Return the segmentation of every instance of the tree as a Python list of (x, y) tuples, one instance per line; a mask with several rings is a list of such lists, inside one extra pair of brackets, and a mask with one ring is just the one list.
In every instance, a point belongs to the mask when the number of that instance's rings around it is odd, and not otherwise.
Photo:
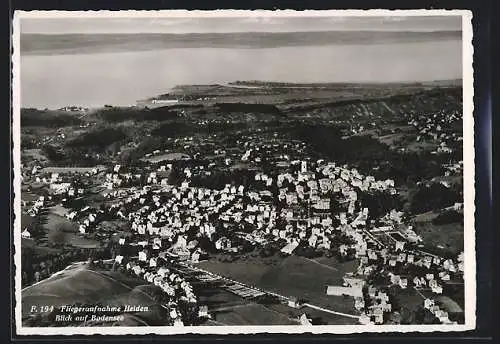
[(434, 183), (429, 186), (420, 186), (413, 194), (411, 198), (411, 211), (416, 214), (425, 212), (453, 205), (455, 202), (459, 202), (462, 198), (458, 187), (448, 188), (439, 183)]
[(54, 146), (50, 145), (44, 145), (41, 150), (44, 155), (51, 161), (57, 162), (62, 160), (65, 159), (65, 155), (55, 148)]
[(371, 285), (381, 286), (385, 286), (389, 284), (390, 280), (387, 274), (377, 270), (374, 270), (368, 277), (368, 283)]
[(432, 223), (436, 225), (444, 225), (452, 223), (458, 223), (464, 220), (463, 214), (462, 214), (454, 210), (449, 210), (442, 213), (432, 220)]
[(61, 246), (65, 244), (67, 234), (62, 226), (56, 226), (48, 232), (48, 241), (54, 246)]

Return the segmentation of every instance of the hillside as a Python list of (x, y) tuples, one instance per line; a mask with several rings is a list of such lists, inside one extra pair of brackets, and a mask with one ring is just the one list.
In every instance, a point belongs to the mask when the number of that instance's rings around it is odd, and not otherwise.
[(133, 313), (118, 312), (117, 315), (123, 315), (125, 319), (118, 323), (97, 323), (85, 325), (99, 326), (106, 325), (121, 326), (166, 325), (169, 318), (166, 312), (156, 300), (151, 295), (155, 288), (145, 284), (142, 280), (134, 279), (117, 272), (108, 272), (96, 270), (82, 265), (74, 265), (36, 284), (26, 288), (22, 292), (22, 309), (23, 323), (33, 325), (43, 326), (45, 320), (49, 319), (55, 315), (47, 312), (42, 317), (37, 311), (31, 312), (33, 306), (52, 305), (57, 308), (66, 305), (81, 305), (122, 306), (127, 305), (148, 307), (149, 311)]

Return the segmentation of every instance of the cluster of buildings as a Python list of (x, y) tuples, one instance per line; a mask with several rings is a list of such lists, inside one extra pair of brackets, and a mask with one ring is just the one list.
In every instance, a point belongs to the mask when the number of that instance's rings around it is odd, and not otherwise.
[(462, 175), (463, 175), (463, 160), (458, 161), (458, 162), (450, 164), (444, 164), (443, 166), (445, 170), (445, 176)]
[(36, 200), (32, 202), (27, 210), (27, 212), (30, 216), (34, 217), (37, 216), (41, 209), (43, 209), (45, 204), (45, 196), (39, 196)]
[(373, 287), (369, 287), (367, 294), (365, 298), (369, 304), (369, 306), (364, 308), (367, 310), (361, 314), (360, 321), (361, 324), (383, 324), (387, 315), (392, 312), (392, 305), (389, 300), (389, 295), (385, 292), (380, 291)]
[[(346, 276), (343, 287), (328, 286), (328, 295), (348, 295), (354, 298), (356, 307), (362, 314), (362, 323), (384, 323), (385, 315), (393, 311), (387, 293), (366, 284), (366, 277), (382, 268), (388, 273), (389, 285), (396, 285), (402, 288), (428, 288), (435, 294), (443, 293), (443, 284), (463, 273), (463, 260), (442, 259), (419, 251), (414, 248), (422, 239), (405, 222), (403, 213), (394, 208), (377, 219), (363, 201), (365, 193), (393, 195), (397, 194), (393, 179), (377, 180), (373, 176), (363, 175), (355, 169), (322, 160), (310, 161), (305, 142), (285, 140), (276, 133), (255, 132), (234, 138), (234, 143), (222, 144), (217, 134), (193, 136), (168, 140), (169, 148), (163, 152), (158, 149), (149, 154), (148, 158), (160, 157), (167, 153), (169, 162), (153, 161), (153, 169), (147, 167), (137, 172), (116, 164), (101, 176), (99, 168), (90, 169), (82, 174), (89, 180), (99, 180), (100, 190), (105, 200), (100, 210), (87, 206), (69, 211), (65, 217), (78, 223), (81, 234), (99, 231), (101, 218), (111, 216), (130, 225), (130, 235), (120, 240), (121, 246), (134, 247), (115, 257), (116, 264), (158, 286), (170, 297), (168, 302), (172, 319), (181, 319), (174, 295), (189, 303), (197, 303), (192, 288), (181, 276), (170, 271), (165, 265), (169, 258), (199, 262), (207, 253), (201, 242), (209, 242), (215, 251), (239, 252), (242, 239), (261, 246), (271, 242), (282, 242), (281, 253), (292, 254), (300, 246), (320, 251), (335, 251), (341, 256), (360, 260), (360, 265), (354, 276)], [(421, 136), (442, 140), (441, 149), (446, 149), (449, 142), (461, 138), (443, 129), (449, 121), (459, 120), (459, 113), (449, 116), (422, 116), (408, 112), (409, 123), (419, 128)], [(40, 166), (34, 166), (29, 177), (36, 182), (45, 184), (58, 199), (72, 199), (84, 196), (85, 190), (71, 178), (54, 172), (49, 175), (43, 173)], [(229, 183), (220, 188), (196, 187), (196, 178), (221, 171), (229, 172), (236, 166), (244, 166), (250, 177), (246, 183)], [(175, 185), (169, 184), (169, 174), (180, 165), (182, 182)], [(43, 196), (32, 204), (30, 211), (35, 216), (44, 205)], [(171, 152), (177, 150), (189, 155), (189, 164), (174, 157)], [(461, 173), (462, 163), (446, 165), (448, 173)], [(361, 114), (370, 110), (360, 106)]]
[[(165, 251), (159, 252), (160, 246), (156, 245), (156, 240), (128, 244), (124, 238), (121, 238), (119, 242), (123, 246), (129, 246), (125, 251), (131, 252), (130, 248), (138, 254), (133, 256), (118, 254), (115, 258), (115, 267), (125, 268), (126, 271), (135, 276), (143, 279), (149, 283), (159, 287), (163, 293), (160, 301), (163, 307), (168, 310), (169, 316), (174, 326), (185, 326), (183, 321), (188, 315), (182, 313), (197, 308), (197, 300), (190, 283), (178, 274), (166, 267), (168, 256)], [(180, 307), (181, 302), (189, 307)], [(152, 253), (148, 254), (148, 249), (152, 249)]]
[(60, 111), (71, 112), (87, 112), (89, 109), (85, 107), (77, 106), (67, 106), (59, 109)]
[(459, 123), (462, 121), (462, 109), (449, 109), (436, 112), (414, 111), (406, 112), (404, 116), (408, 119), (408, 124), (416, 128), (418, 135), (416, 139), (417, 142), (430, 141), (437, 143), (437, 147), (433, 152), (434, 154), (443, 153), (452, 153), (455, 146), (463, 141), (463, 136), (460, 134), (451, 130), (452, 124)]
[[(405, 242), (418, 242), (419, 238), (410, 228), (401, 229), (402, 213), (394, 210), (379, 219), (370, 219), (370, 210), (359, 203), (360, 193), (376, 191), (392, 194), (396, 193), (393, 180), (380, 181), (370, 176), (363, 176), (356, 170), (320, 160), (312, 163), (302, 160), (292, 160), (286, 172), (275, 174), (260, 172), (255, 173), (252, 187), (228, 184), (221, 190), (194, 187), (190, 186), (191, 169), (184, 169), (185, 181), (179, 186), (169, 185), (161, 175), (171, 169), (171, 164), (163, 165), (145, 175), (124, 171), (120, 165), (115, 165), (110, 172), (105, 174), (103, 186), (106, 191), (108, 210), (98, 210), (87, 207), (67, 213), (66, 218), (79, 222), (80, 233), (87, 233), (98, 229), (99, 218), (106, 212), (130, 223), (134, 244), (151, 248), (139, 252), (139, 260), (154, 268), (158, 258), (155, 254), (163, 248), (168, 247), (164, 252), (168, 257), (197, 262), (206, 253), (198, 245), (202, 237), (208, 239), (217, 251), (238, 251), (238, 238), (262, 245), (269, 241), (284, 240), (283, 253), (292, 254), (299, 245), (305, 245), (316, 250), (331, 250), (335, 243), (340, 255), (360, 259), (360, 266), (357, 272), (361, 278), (370, 274), (377, 268), (377, 263), (382, 259), (389, 269), (407, 265), (426, 267), (441, 266), (452, 273), (463, 268), (463, 264), (433, 259), (414, 253), (405, 252)], [(417, 276), (402, 276), (391, 272), (390, 281), (402, 288), (427, 286), (438, 294), (443, 291), (440, 282), (451, 279), (443, 270), (439, 272), (432, 278)], [(384, 313), (390, 311), (383, 294), (372, 296), (378, 306), (365, 307), (365, 297), (358, 291), (353, 294), (351, 289), (347, 294), (355, 298), (356, 309), (364, 309), (374, 323), (380, 323)], [(382, 244), (374, 234), (381, 230), (399, 232), (406, 240), (395, 240), (393, 245)], [(128, 263), (127, 269), (153, 280), (152, 273), (148, 274), (141, 266)], [(69, 184), (64, 190), (64, 197), (77, 197), (80, 192)], [(50, 183), (61, 184), (61, 177), (56, 173), (52, 173)], [(146, 181), (143, 187), (130, 186), (133, 180), (136, 186), (138, 180)], [(332, 195), (336, 203), (335, 209), (332, 203)], [(375, 220), (383, 227), (374, 225)], [(248, 159), (253, 155), (245, 153)], [(89, 176), (98, 172), (90, 171)]]
[(438, 319), (440, 323), (445, 324), (456, 324), (456, 322), (450, 320), (448, 312), (440, 308), (438, 304), (433, 300), (428, 298), (427, 297), (424, 301), (424, 308), (427, 310), (434, 316)]

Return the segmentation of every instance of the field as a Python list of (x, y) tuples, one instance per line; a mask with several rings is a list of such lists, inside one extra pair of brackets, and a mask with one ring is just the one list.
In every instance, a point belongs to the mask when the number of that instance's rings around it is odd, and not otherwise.
[(450, 313), (459, 313), (463, 312), (463, 310), (461, 306), (456, 302), (454, 300), (447, 296), (441, 295), (443, 296), (438, 296), (436, 299), (442, 307), (444, 309)]
[(425, 295), (424, 296), (425, 290), (419, 291), (413, 288), (402, 289), (397, 286), (391, 287), (392, 293), (395, 297), (395, 303), (401, 306), (400, 315), (401, 313), (401, 323), (414, 323), (414, 313), (419, 309), (423, 307), (424, 303)]
[(43, 223), (44, 221), (44, 226), (42, 226), (48, 230), (54, 230), (52, 229), (57, 228), (61, 227), (64, 228), (64, 231), (69, 232), (76, 232), (78, 229), (77, 224), (69, 220), (64, 217), (54, 213), (48, 213), (45, 217)]
[(37, 196), (32, 193), (24, 192), (23, 193), (22, 191), (21, 196), (22, 201), (29, 202), (35, 201), (39, 198)]
[(463, 223), (453, 223), (442, 225), (436, 225), (429, 222), (419, 222), (414, 227), (415, 232), (422, 237), (424, 244), (425, 242), (427, 247), (438, 253), (445, 255), (450, 255), (455, 256), (463, 251), (464, 237), (464, 227)]
[(455, 256), (463, 251), (464, 229), (464, 224), (457, 222), (440, 225), (432, 223), (439, 216), (439, 212), (430, 211), (428, 212), (419, 214), (413, 217), (415, 232), (422, 237), (423, 241), (428, 249), (437, 253), (438, 254)]
[(136, 326), (145, 324), (154, 325), (161, 324), (163, 309), (150, 297), (144, 293), (142, 285), (143, 281), (130, 278), (119, 273), (105, 273), (93, 270), (86, 267), (75, 265), (39, 283), (26, 288), (22, 292), (22, 313), (24, 318), (36, 312), (30, 313), (32, 306), (51, 305), (58, 307), (63, 305), (84, 304), (117, 306), (132, 305), (149, 306), (150, 312), (135, 313), (135, 317), (127, 317), (127, 324)]
[(63, 217), (69, 213), (69, 210), (63, 206), (59, 204), (56, 205), (50, 208), (50, 210), (52, 213), (61, 217)]
[(215, 320), (223, 323), (227, 325), (260, 325), (264, 324), (269, 325), (294, 325), (298, 323), (297, 320), (289, 317), (285, 314), (269, 309), (262, 305), (254, 303), (250, 303), (239, 307), (233, 311), (232, 309), (218, 311)]
[(439, 214), (435, 212), (431, 211), (428, 212), (420, 214), (417, 215), (413, 218), (416, 223), (424, 223), (429, 222), (436, 218)]
[[(346, 272), (352, 271), (355, 265), (351, 262), (347, 263), (339, 263), (332, 259), (323, 258), (323, 262), (310, 260), (302, 257), (292, 256), (283, 259), (279, 258), (275, 259), (250, 258), (246, 260), (240, 260), (229, 263), (225, 263), (213, 260), (200, 263), (200, 267), (238, 281), (286, 296), (293, 296), (304, 299), (312, 304), (327, 308), (332, 310), (355, 315), (354, 303), (353, 299), (326, 295), (326, 286), (331, 285), (337, 285), (342, 283), (342, 278)], [(328, 260), (328, 264), (324, 263)]]
[(204, 284), (200, 286), (195, 283), (195, 289), (200, 305), (207, 305), (212, 318), (203, 325), (213, 324), (218, 325), (263, 325), (262, 319), (266, 319), (266, 324), (279, 325), (284, 325), (295, 324), (294, 320), (289, 319), (289, 315), (285, 312), (281, 310), (274, 310), (272, 305), (262, 305), (243, 298), (227, 291), (216, 285)]
[(22, 229), (27, 228), (29, 229), (31, 225), (33, 225), (36, 221), (37, 220), (36, 217), (33, 217), (26, 214), (22, 214), (21, 217), (21, 225)]
[(27, 149), (23, 151), (22, 150), (22, 155), (31, 159), (37, 160), (40, 161), (46, 161), (47, 159), (40, 149)]
[[(271, 325), (289, 325), (298, 324), (298, 318), (305, 313), (309, 318), (314, 320), (321, 324), (330, 324), (334, 325), (345, 324), (358, 324), (356, 319), (350, 318), (329, 313), (306, 307), (299, 309), (295, 309), (281, 303), (273, 304), (275, 303), (260, 304), (253, 301), (244, 299), (219, 287), (203, 285), (199, 290), (195, 287), (198, 296), (200, 304), (207, 305), (212, 318), (202, 325), (262, 325), (263, 323)], [(265, 318), (265, 322), (261, 320)]]
[(100, 244), (96, 241), (82, 237), (78, 232), (78, 227), (76, 223), (69, 220), (64, 217), (57, 214), (57, 213), (62, 211), (62, 207), (56, 207), (55, 209), (49, 208), (50, 212), (42, 217), (43, 228), (46, 229), (46, 237), (42, 238), (43, 242), (44, 238), (47, 242), (74, 246), (72, 247), (85, 248), (96, 248)]

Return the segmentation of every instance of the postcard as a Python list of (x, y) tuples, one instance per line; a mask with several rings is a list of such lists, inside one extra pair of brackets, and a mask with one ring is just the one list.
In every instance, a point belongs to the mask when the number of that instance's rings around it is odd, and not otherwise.
[(21, 335), (130, 334), (169, 334), (455, 332), (475, 329), (476, 311), (474, 201), (473, 41), (470, 10), (438, 10), (206, 11), (164, 10), (160, 11), (15, 11), (13, 27), (13, 122), (16, 332)]

